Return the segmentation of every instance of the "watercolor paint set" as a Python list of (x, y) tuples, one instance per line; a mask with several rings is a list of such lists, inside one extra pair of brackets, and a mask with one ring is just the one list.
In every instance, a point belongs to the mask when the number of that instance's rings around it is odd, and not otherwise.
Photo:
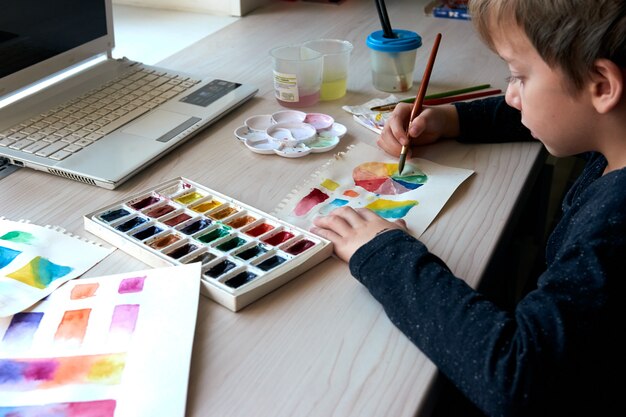
[(84, 220), (85, 229), (151, 266), (156, 267), (202, 262), (201, 293), (233, 311), (237, 311), (319, 263), (332, 254), (332, 243), (307, 231), (188, 179), (181, 177), (171, 180), (85, 215)]

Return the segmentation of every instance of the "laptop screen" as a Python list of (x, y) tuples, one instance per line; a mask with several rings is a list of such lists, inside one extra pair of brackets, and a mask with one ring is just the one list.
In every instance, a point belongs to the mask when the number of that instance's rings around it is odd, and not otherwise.
[[(84, 45), (107, 36), (107, 1), (100, 0), (0, 0), (0, 79), (4, 78), (48, 60), (68, 54)], [(66, 59), (58, 68), (48, 65), (58, 71), (69, 64), (76, 63), (74, 59)], [(84, 59), (88, 57), (83, 55), (77, 59)]]

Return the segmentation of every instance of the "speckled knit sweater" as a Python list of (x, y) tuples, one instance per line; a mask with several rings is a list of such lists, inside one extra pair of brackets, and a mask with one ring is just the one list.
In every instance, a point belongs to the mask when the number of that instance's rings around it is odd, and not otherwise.
[[(626, 279), (626, 168), (602, 176), (607, 160), (600, 154), (589, 154), (586, 168), (564, 198), (562, 218), (549, 239), (546, 249), (546, 269), (537, 280), (537, 288), (527, 294), (512, 311), (505, 311), (451, 273), (447, 266), (420, 242), (402, 231), (389, 231), (381, 234), (359, 249), (350, 260), (350, 271), (383, 306), (390, 319), (469, 399), (489, 416), (598, 416), (625, 415), (625, 406), (621, 399), (624, 389), (626, 351), (618, 340), (623, 338), (626, 301), (624, 283)], [(519, 113), (498, 98), (458, 105), (463, 142), (494, 141), (498, 138), (527, 139), (528, 133), (519, 122)], [(501, 280), (514, 278), (502, 275)]]

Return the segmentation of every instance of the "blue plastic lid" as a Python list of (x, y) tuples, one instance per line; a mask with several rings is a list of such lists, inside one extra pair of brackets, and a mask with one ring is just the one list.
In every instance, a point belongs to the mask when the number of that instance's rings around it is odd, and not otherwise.
[(394, 29), (393, 31), (397, 36), (397, 38), (390, 38), (384, 37), (384, 31), (382, 30), (372, 32), (367, 38), (366, 43), (368, 47), (374, 50), (386, 52), (399, 52), (417, 49), (422, 45), (422, 40), (421, 36), (414, 32), (400, 29)]

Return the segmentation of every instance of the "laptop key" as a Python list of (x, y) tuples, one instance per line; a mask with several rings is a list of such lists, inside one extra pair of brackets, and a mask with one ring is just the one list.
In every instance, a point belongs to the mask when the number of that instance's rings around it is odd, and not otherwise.
[(36, 152), (35, 154), (39, 156), (46, 157), (47, 157), (67, 146), (67, 142), (59, 141), (54, 143), (53, 143), (46, 147)]
[(51, 159), (56, 160), (60, 160), (64, 159), (69, 156), (73, 154), (64, 150), (60, 150), (49, 156)]
[(37, 141), (22, 149), (22, 151), (29, 153), (34, 153), (49, 145), (49, 143), (42, 141)]

